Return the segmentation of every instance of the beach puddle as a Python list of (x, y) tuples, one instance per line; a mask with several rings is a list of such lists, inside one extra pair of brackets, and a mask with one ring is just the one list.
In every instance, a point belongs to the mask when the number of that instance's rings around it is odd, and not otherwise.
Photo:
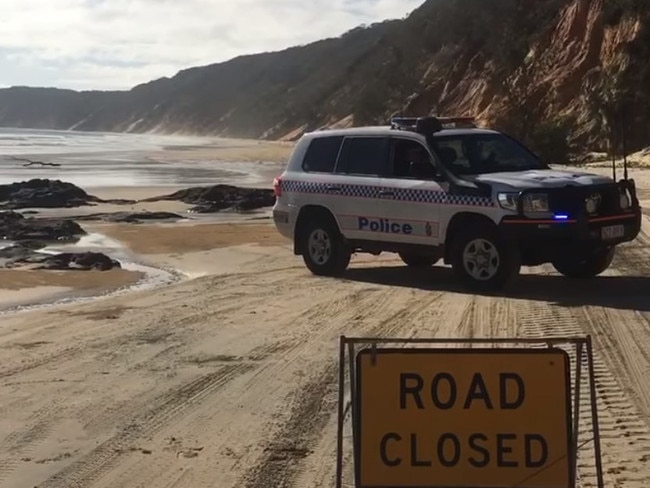
[[(30, 304), (20, 303), (7, 299), (0, 302), (0, 316), (12, 313), (27, 311), (65, 304), (84, 303), (100, 298), (120, 296), (134, 292), (150, 290), (177, 282), (188, 278), (182, 272), (170, 267), (153, 266), (145, 262), (121, 243), (100, 233), (90, 233), (73, 244), (52, 244), (36, 252), (51, 255), (68, 252), (100, 252), (120, 262), (122, 270), (141, 274), (142, 278), (134, 283), (101, 293), (94, 293), (90, 290), (78, 290), (62, 288), (44, 288), (40, 291), (51, 293), (35, 293), (30, 295)], [(6, 290), (7, 294), (17, 298), (18, 294), (15, 290)], [(5, 247), (11, 246), (12, 242), (4, 241), (0, 246)]]

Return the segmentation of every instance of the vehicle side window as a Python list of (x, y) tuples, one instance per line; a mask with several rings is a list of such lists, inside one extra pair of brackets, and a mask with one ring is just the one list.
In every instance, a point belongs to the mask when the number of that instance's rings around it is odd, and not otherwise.
[(352, 175), (376, 176), (380, 177), (387, 175), (389, 143), (388, 138), (376, 137), (361, 137), (348, 137), (344, 140), (336, 172)]
[(333, 173), (339, 153), (343, 137), (338, 135), (337, 137), (319, 137), (312, 140), (306, 152), (303, 162), (303, 170), (307, 172), (326, 173)]
[(394, 139), (392, 146), (392, 155), (390, 176), (394, 178), (404, 178), (425, 179), (430, 180), (439, 178), (439, 174), (429, 153), (423, 145), (416, 141), (405, 139)]
[(465, 170), (469, 170), (471, 167), (470, 160), (466, 152), (466, 148), (465, 147), (460, 139), (449, 139), (436, 141), (436, 149), (443, 163), (449, 166)]

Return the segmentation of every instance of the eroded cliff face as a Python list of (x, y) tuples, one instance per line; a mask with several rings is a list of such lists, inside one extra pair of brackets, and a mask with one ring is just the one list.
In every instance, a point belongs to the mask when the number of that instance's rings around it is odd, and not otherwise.
[(229, 62), (182, 71), (172, 78), (153, 81), (126, 92), (77, 92), (28, 88), (0, 90), (0, 126), (143, 132), (189, 133), (291, 140), (311, 129), (386, 122), (391, 115), (475, 115), (481, 123), (517, 131), (570, 115), (571, 138), (588, 149), (605, 150), (610, 127), (604, 122), (624, 119), (629, 151), (650, 145), (650, 2), (623, 0), (428, 0), (407, 18), (356, 29), (340, 37), (279, 52), (237, 58)]
[(506, 66), (484, 59), (480, 52), (459, 57), (450, 70), (438, 61), (440, 52), (433, 56), (421, 83), (421, 87), (400, 109), (402, 113), (410, 115), (433, 112), (476, 116), (479, 121), (488, 125), (496, 124), (518, 103), (541, 118), (552, 119), (562, 116), (575, 116), (573, 138), (594, 148), (606, 149), (604, 129), (598, 125), (595, 109), (587, 94), (591, 90), (595, 96), (607, 96), (606, 92), (614, 84), (639, 102), (629, 104), (628, 122), (629, 144), (637, 148), (650, 145), (647, 93), (650, 89), (646, 73), (650, 58), (645, 57), (634, 48), (644, 43), (648, 28), (639, 16), (621, 18), (613, 25), (607, 25), (603, 0), (572, 0), (560, 8), (552, 24), (540, 27), (531, 37), (528, 51), (519, 63)]

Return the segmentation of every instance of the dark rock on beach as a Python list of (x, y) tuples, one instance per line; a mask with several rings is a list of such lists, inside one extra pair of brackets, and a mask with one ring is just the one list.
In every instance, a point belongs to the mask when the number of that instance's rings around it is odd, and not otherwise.
[(87, 252), (79, 253), (62, 253), (54, 255), (48, 255), (39, 253), (33, 250), (19, 245), (0, 250), (0, 260), (5, 260), (5, 267), (11, 268), (27, 265), (36, 265), (31, 269), (58, 270), (94, 270), (107, 271), (116, 268), (121, 268), (121, 264), (117, 261), (102, 253)]
[(0, 209), (45, 208), (69, 208), (83, 206), (102, 201), (95, 197), (88, 194), (82, 189), (71, 183), (63, 182), (59, 180), (41, 179), (32, 179), (32, 180), (3, 185), (0, 185)]
[[(70, 208), (95, 205), (101, 203), (120, 205), (132, 205), (139, 201), (122, 199), (114, 200), (103, 200), (88, 193), (74, 184), (51, 179), (34, 179), (0, 186), (0, 210), (15, 210), (29, 208)], [(170, 201), (179, 201), (196, 206), (189, 211), (196, 213), (211, 213), (223, 211), (244, 212), (273, 206), (276, 200), (271, 189), (244, 188), (227, 185), (216, 185), (214, 186), (188, 188), (172, 194), (141, 200), (145, 202)], [(159, 212), (129, 214), (120, 212), (111, 217), (102, 214), (100, 219), (118, 222), (137, 222), (145, 220), (165, 220), (182, 218), (174, 214)], [(98, 213), (94, 216), (82, 216), (77, 219), (96, 220)]]
[(107, 271), (116, 268), (121, 268), (121, 264), (117, 261), (102, 253), (88, 252), (83, 253), (64, 253), (43, 257), (36, 261), (40, 265), (37, 269), (64, 270), (94, 270)]
[[(81, 188), (71, 183), (48, 179), (33, 179), (29, 180), (0, 186), (0, 209), (13, 210), (27, 208), (71, 208), (94, 205), (100, 203), (120, 205), (134, 204), (138, 201), (124, 199), (104, 200), (89, 194)], [(35, 213), (33, 210), (28, 213)]]
[(114, 213), (101, 213), (78, 216), (74, 217), (75, 220), (86, 221), (93, 221), (100, 220), (109, 222), (126, 223), (137, 223), (145, 221), (154, 221), (179, 220), (185, 218), (180, 215), (168, 212), (116, 212)]
[(81, 236), (86, 235), (86, 232), (74, 221), (65, 219), (45, 218), (41, 219), (33, 218), (26, 218), (19, 213), (10, 211), (8, 212), (0, 212), (0, 240), (22, 241), (26, 240), (49, 241), (76, 241)]
[(0, 265), (9, 268), (30, 262), (35, 259), (43, 257), (43, 254), (37, 253), (37, 250), (44, 248), (47, 244), (45, 242), (33, 241), (21, 241), (11, 246), (1, 249), (0, 250)]
[(196, 206), (189, 211), (195, 213), (211, 213), (223, 211), (248, 211), (273, 206), (275, 202), (275, 197), (272, 190), (268, 189), (242, 188), (229, 185), (215, 185), (207, 187), (195, 187), (182, 190), (169, 195), (150, 198), (144, 201), (152, 202), (159, 201), (179, 201)]
[(5, 260), (9, 263), (17, 262), (23, 260), (29, 259), (35, 255), (35, 251), (34, 249), (17, 244), (6, 248), (0, 249), (0, 259)]

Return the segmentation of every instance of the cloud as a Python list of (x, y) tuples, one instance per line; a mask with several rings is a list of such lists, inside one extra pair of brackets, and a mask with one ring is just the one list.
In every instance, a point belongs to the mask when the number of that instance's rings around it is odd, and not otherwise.
[(421, 0), (211, 0), (3, 0), (0, 21), (0, 85), (54, 86), (78, 89), (128, 89), (134, 85), (164, 76), (172, 76), (180, 69), (224, 61), (239, 55), (276, 50), (339, 35), (359, 25), (405, 16), (420, 4)]

